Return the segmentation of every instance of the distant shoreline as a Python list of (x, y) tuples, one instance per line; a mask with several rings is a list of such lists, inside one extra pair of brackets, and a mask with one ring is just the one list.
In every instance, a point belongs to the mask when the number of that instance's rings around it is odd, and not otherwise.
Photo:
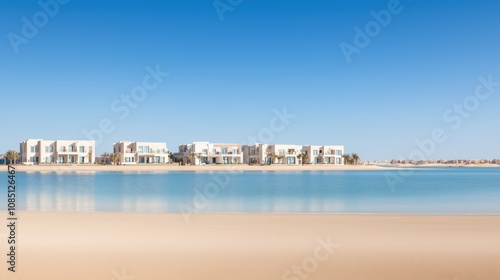
[[(415, 166), (416, 165), (303, 165), (247, 165), (243, 164), (239, 165), (188, 165), (182, 166), (170, 164), (164, 165), (120, 165), (118, 166), (110, 165), (37, 165), (33, 166), (15, 165), (17, 172), (36, 173), (82, 173), (105, 172), (142, 173), (142, 172), (151, 173), (174, 172), (296, 172), (319, 171), (361, 171), (392, 170), (427, 167), (432, 168), (436, 167), (453, 168), (463, 167), (468, 168), (500, 168), (500, 165), (494, 164), (479, 164), (475, 165), (451, 164), (427, 164)], [(0, 167), (0, 172), (7, 172), (7, 164)]]

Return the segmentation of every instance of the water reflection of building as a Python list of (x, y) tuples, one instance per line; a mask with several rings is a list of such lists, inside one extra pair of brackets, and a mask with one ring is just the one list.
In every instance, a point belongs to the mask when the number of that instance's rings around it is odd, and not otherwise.
[(122, 199), (121, 203), (121, 207), (122, 207), (121, 211), (126, 212), (167, 212), (168, 205), (165, 200), (157, 197), (145, 197), (131, 196), (127, 196)]
[(26, 194), (26, 211), (51, 211), (74, 212), (84, 212), (95, 211), (94, 175), (90, 175), (48, 174), (33, 175), (33, 182), (27, 175)]

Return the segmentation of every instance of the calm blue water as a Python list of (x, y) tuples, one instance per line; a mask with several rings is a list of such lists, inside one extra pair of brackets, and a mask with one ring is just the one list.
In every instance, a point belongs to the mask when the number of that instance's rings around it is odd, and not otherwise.
[[(418, 169), (402, 182), (391, 187), (387, 182), (386, 171), (342, 171), (285, 173), (271, 172), (227, 173), (172, 173), (156, 174), (152, 173), (140, 174), (104, 173), (86, 174), (17, 174), (18, 186), (18, 210), (43, 211), (58, 211), (85, 212), (89, 211), (120, 212), (183, 212), (187, 209), (203, 212), (266, 213), (500, 213), (500, 169), (463, 168)], [(6, 210), (6, 187), (0, 194), (0, 209)], [(7, 183), (7, 173), (0, 173), (0, 181)]]

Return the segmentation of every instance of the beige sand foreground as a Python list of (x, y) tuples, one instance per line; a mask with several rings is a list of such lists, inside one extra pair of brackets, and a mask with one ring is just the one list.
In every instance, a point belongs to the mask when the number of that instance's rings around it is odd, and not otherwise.
[[(181, 166), (174, 164), (167, 164), (165, 165), (137, 165), (117, 166), (109, 165), (105, 166), (101, 165), (37, 165), (33, 166), (17, 165), (15, 166), (18, 172), (94, 172), (99, 171), (122, 172), (180, 172), (184, 171), (189, 172), (208, 172), (215, 171), (234, 172), (257, 171), (317, 171), (340, 170), (387, 170), (388, 168), (376, 166), (367, 166), (363, 165), (351, 166), (321, 165), (308, 165), (304, 166), (298, 165), (293, 166), (287, 165), (267, 165), (263, 166), (257, 165), (213, 165), (197, 166), (191, 165)], [(7, 171), (7, 166), (0, 166), (0, 171)]]
[[(17, 273), (8, 273), (5, 261), (0, 272), (0, 279), (48, 280), (69, 279), (119, 280), (190, 279), (381, 279), (438, 279), (442, 280), (481, 279), (500, 279), (500, 216), (474, 215), (465, 216), (427, 215), (259, 215), (245, 214), (217, 215), (213, 214), (192, 216), (190, 225), (186, 224), (182, 216), (173, 214), (81, 213), (21, 213), (19, 215), (19, 244)], [(1, 254), (6, 252), (5, 234), (6, 228), (2, 226)], [(294, 265), (301, 267), (296, 276), (292, 270)], [(328, 245), (328, 239), (339, 245)], [(0, 219), (5, 220), (5, 214)]]

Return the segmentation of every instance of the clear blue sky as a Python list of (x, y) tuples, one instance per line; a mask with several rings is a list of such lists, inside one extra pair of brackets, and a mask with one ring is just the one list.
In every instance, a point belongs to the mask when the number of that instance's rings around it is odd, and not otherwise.
[[(401, 0), (399, 10), (391, 19), (348, 63), (340, 47), (341, 42), (354, 45), (355, 27), (363, 28), (374, 19), (370, 12), (387, 9), (389, 1), (283, 1), (245, 0), (223, 14), (222, 22), (211, 0), (205, 1), (92, 1), (73, 0), (63, 6), (30, 38), (18, 45), (18, 54), (14, 50), (9, 34), (23, 35), (24, 16), (32, 23), (34, 14), (43, 23), (39, 1), (0, 1), (0, 92), (3, 117), (0, 151), (19, 148), (19, 142), (28, 138), (67, 139), (84, 139), (83, 131), (97, 128), (100, 121), (106, 117), (113, 122), (115, 130), (105, 136), (97, 152), (111, 151), (112, 143), (119, 140), (166, 141), (170, 149), (176, 151), (179, 144), (192, 141), (243, 142), (269, 126), (274, 110), (285, 107), (296, 116), (284, 131), (275, 133), (273, 143), (322, 144), (344, 144), (347, 152), (358, 152), (363, 159), (377, 160), (406, 157), (419, 147), (413, 141), (431, 137), (434, 128), (442, 128), (447, 136), (446, 142), (438, 144), (429, 158), (500, 158), (500, 87), (485, 100), (479, 100), (479, 107), (458, 125), (457, 114), (449, 113), (447, 122), (442, 115), (474, 94), (480, 76), (492, 75), (494, 81), (500, 81), (500, 2), (492, 0), (476, 1), (447, 1)], [(142, 83), (147, 65), (171, 74), (122, 120), (111, 108), (112, 103)]]

